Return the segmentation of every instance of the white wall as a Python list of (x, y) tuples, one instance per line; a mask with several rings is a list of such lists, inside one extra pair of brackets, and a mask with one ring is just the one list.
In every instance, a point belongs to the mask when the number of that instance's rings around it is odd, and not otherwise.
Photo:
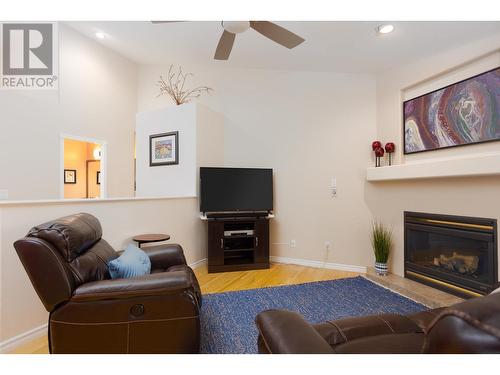
[(0, 189), (8, 189), (10, 200), (41, 199), (55, 199), (59, 197), (60, 169), (59, 137), (61, 133), (104, 140), (108, 142), (108, 197), (133, 196), (133, 135), (135, 124), (136, 102), (136, 65), (123, 57), (75, 31), (64, 24), (59, 24), (60, 54), (59, 91), (0, 91)]
[(0, 252), (1, 256), (0, 269), (0, 342), (30, 330), (46, 323), (48, 315), (35, 292), (12, 244), (26, 234), (31, 227), (55, 218), (79, 212), (88, 212), (98, 217), (103, 228), (103, 237), (116, 250), (123, 249), (133, 236), (142, 233), (170, 233), (172, 243), (179, 243), (183, 246), (188, 263), (192, 263), (206, 257), (206, 228), (197, 215), (198, 211), (198, 199), (188, 198), (177, 199), (130, 200), (120, 201), (87, 201), (76, 203), (29, 204), (8, 206), (0, 205)]
[[(179, 196), (192, 197), (196, 196), (196, 107), (193, 103), (185, 105), (137, 113), (136, 138), (136, 193), (137, 197), (152, 196)], [(150, 146), (149, 135), (178, 131), (179, 159), (179, 164), (174, 165), (156, 166), (151, 167), (149, 163), (150, 159)]]
[[(403, 156), (402, 127), (402, 102), (407, 99), (442, 87), (496, 67), (500, 66), (500, 35), (493, 35), (488, 39), (482, 40), (432, 57), (377, 76), (377, 138), (384, 142), (393, 141), (397, 148), (395, 159), (396, 163), (412, 163), (424, 160), (429, 161), (438, 158), (449, 158), (493, 152), (500, 152), (500, 142), (460, 147)], [(500, 219), (500, 176), (491, 177), (476, 177), (382, 182), (370, 183), (367, 188), (366, 199), (374, 218), (378, 218), (392, 226), (395, 238), (395, 247), (392, 259), (392, 271), (402, 276), (404, 271), (403, 210), (492, 218)], [(433, 164), (428, 164), (431, 169)]]
[[(214, 94), (202, 96), (199, 101), (225, 116), (224, 157), (226, 166), (259, 167), (270, 167), (274, 169), (276, 219), (271, 224), (271, 251), (272, 255), (356, 265), (365, 265), (371, 262), (371, 253), (367, 230), (371, 221), (371, 215), (365, 201), (365, 171), (370, 159), (370, 144), (375, 135), (375, 78), (368, 75), (241, 69), (232, 69), (221, 63), (209, 67), (183, 66), (183, 70), (196, 73), (189, 85), (208, 85), (215, 90)], [(156, 82), (160, 75), (168, 71), (168, 66), (141, 66), (139, 70), (138, 91), (138, 110), (145, 111), (174, 104), (166, 97), (158, 97)], [(332, 199), (330, 193), (331, 177), (336, 175), (338, 184), (338, 198)], [(328, 257), (324, 245), (326, 239), (332, 242), (332, 250)], [(293, 238), (298, 245), (294, 248), (288, 245)]]
[[(136, 173), (137, 179), (136, 196), (141, 197), (153, 196), (168, 197), (197, 197), (199, 166), (222, 165), (224, 162), (224, 123), (223, 116), (197, 103), (188, 103), (180, 106), (169, 106), (164, 108), (141, 112), (137, 114), (136, 136)], [(179, 132), (179, 163), (175, 165), (155, 166), (151, 167), (149, 163), (150, 141), (148, 136), (175, 131)]]

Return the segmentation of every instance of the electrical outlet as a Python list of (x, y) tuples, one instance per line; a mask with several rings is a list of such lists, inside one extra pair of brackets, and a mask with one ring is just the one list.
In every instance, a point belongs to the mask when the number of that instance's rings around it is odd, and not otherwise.
[(327, 252), (330, 251), (331, 246), (331, 242), (329, 241), (325, 241), (324, 244), (325, 248)]
[(296, 246), (296, 240), (294, 239), (293, 238), (290, 242), (290, 247), (295, 248)]

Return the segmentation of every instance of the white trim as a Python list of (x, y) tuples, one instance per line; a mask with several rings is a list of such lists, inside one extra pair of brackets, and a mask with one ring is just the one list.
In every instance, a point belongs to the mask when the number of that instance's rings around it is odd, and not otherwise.
[(368, 272), (366, 266), (349, 265), (336, 263), (331, 263), (319, 261), (303, 259), (292, 258), (276, 256), (270, 256), (270, 260), (273, 262), (289, 264), (293, 264), (311, 267), (320, 268), (333, 269), (338, 270), (355, 272), (362, 273)]
[(64, 199), (64, 186), (65, 188), (64, 181), (64, 142), (64, 137), (60, 135), (60, 143), (59, 170), (59, 199)]
[(38, 338), (42, 336), (47, 334), (47, 322), (45, 324), (30, 330), (8, 339), (0, 343), (0, 353), (4, 354), (11, 352), (17, 348)]
[(193, 262), (187, 265), (193, 269), (195, 269), (201, 266), (205, 263), (207, 262), (207, 258), (203, 258), (203, 259)]
[(407, 162), (403, 164), (379, 167), (368, 167), (366, 173), (366, 181), (381, 181), (404, 180), (428, 178), (464, 177), (479, 176), (500, 175), (500, 153), (496, 152), (492, 153), (486, 153), (469, 156), (443, 158), (411, 162)]
[(37, 200), (10, 200), (0, 201), (0, 206), (11, 206), (34, 205), (62, 204), (92, 203), (107, 202), (134, 201), (159, 200), (182, 199), (197, 199), (197, 196), (163, 196), (161, 197), (128, 197), (106, 198), (82, 199), (59, 199)]

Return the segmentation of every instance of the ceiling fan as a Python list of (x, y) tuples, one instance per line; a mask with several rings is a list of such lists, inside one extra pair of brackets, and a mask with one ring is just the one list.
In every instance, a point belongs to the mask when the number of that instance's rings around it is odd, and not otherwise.
[[(224, 30), (221, 36), (215, 52), (214, 59), (219, 60), (227, 60), (231, 52), (235, 39), (236, 35), (244, 32), (251, 28), (268, 38), (281, 45), (290, 49), (295, 47), (304, 42), (304, 39), (290, 31), (274, 23), (267, 21), (222, 21), (221, 24)], [(170, 23), (176, 21), (153, 21), (153, 23)]]

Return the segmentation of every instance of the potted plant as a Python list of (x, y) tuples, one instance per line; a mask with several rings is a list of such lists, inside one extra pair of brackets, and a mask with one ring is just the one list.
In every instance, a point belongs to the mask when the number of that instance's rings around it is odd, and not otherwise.
[(387, 263), (392, 247), (392, 232), (379, 222), (374, 222), (372, 228), (371, 237), (371, 241), (373, 249), (375, 256), (375, 269), (378, 275), (386, 275), (388, 271)]

